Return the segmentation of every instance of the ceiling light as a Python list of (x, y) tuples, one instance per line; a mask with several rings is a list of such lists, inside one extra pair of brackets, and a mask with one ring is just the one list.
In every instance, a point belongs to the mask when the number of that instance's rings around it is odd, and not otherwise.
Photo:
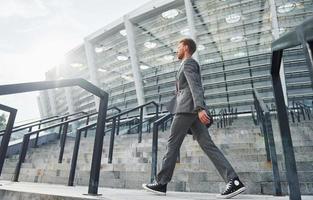
[(95, 52), (98, 53), (102, 53), (104, 50), (102, 46), (100, 47), (95, 47)]
[(240, 21), (241, 17), (239, 14), (231, 14), (229, 15), (228, 15), (225, 19), (227, 23), (236, 23), (236, 22)]
[(234, 42), (240, 42), (244, 40), (245, 38), (242, 36), (235, 36), (229, 39), (231, 40), (229, 41)]
[(70, 66), (74, 68), (79, 68), (83, 67), (83, 64), (81, 63), (71, 63)]
[(133, 78), (129, 76), (125, 75), (121, 75), (122, 78), (129, 81), (133, 81)]
[(186, 36), (190, 36), (190, 32), (189, 28), (187, 28), (180, 31), (181, 34)]
[(99, 68), (98, 71), (101, 72), (107, 72), (107, 70), (102, 68)]
[(154, 48), (158, 45), (154, 42), (148, 42), (150, 41), (146, 42), (145, 41), (144, 46), (149, 49)]
[(243, 52), (239, 52), (233, 55), (236, 57), (242, 57), (247, 55)]
[(304, 7), (304, 3), (302, 2), (297, 2), (295, 3), (297, 8), (303, 9)]
[(174, 56), (172, 55), (165, 55), (163, 58), (168, 61), (175, 59), (174, 58)]
[(143, 70), (151, 68), (150, 67), (146, 65), (140, 65), (140, 68)]
[(119, 32), (122, 36), (126, 36), (127, 34), (126, 30), (124, 29)]
[(294, 3), (289, 3), (291, 2), (287, 3), (278, 7), (277, 10), (279, 13), (286, 13), (291, 11), (295, 8), (296, 4)]
[(116, 58), (121, 61), (125, 61), (128, 60), (128, 57), (123, 55), (118, 55)]
[(199, 44), (197, 49), (200, 51), (201, 51), (205, 49), (205, 46), (201, 44), (200, 45)]
[(177, 9), (173, 9), (169, 10), (165, 12), (162, 13), (161, 16), (166, 19), (172, 19), (176, 17), (179, 13)]

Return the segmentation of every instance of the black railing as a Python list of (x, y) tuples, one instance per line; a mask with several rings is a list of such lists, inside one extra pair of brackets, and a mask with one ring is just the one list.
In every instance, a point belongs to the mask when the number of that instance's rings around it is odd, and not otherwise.
[(27, 153), (29, 141), (31, 136), (50, 129), (63, 126), (63, 131), (61, 139), (61, 146), (59, 154), (58, 163), (62, 163), (64, 150), (65, 147), (66, 137), (68, 131), (68, 127), (69, 123), (77, 121), (91, 116), (96, 114), (97, 113), (93, 113), (91, 114), (90, 114), (72, 119), (67, 120), (50, 126), (24, 134), (22, 145), (18, 161), (15, 171), (13, 181), (18, 181), (20, 172), (21, 166), (25, 159)]
[[(138, 110), (143, 110), (143, 108), (152, 104), (155, 106), (156, 110), (155, 115), (155, 119), (158, 119), (158, 113), (159, 105), (153, 101), (142, 105), (138, 106), (129, 110), (119, 113), (106, 119), (107, 122), (112, 121), (111, 131), (109, 148), (108, 163), (112, 163), (113, 158), (114, 138), (116, 126), (116, 119), (131, 112)], [(75, 175), (76, 170), (78, 153), (79, 149), (81, 134), (82, 131), (86, 131), (91, 128), (92, 128), (97, 124), (93, 123), (79, 128), (77, 130), (76, 136), (71, 163), (70, 176), (69, 174), (68, 186), (73, 186)], [(140, 143), (142, 138), (142, 135), (138, 137), (138, 143)], [(138, 135), (142, 134), (142, 128), (139, 131)], [(142, 121), (143, 117), (144, 116), (140, 117), (141, 123), (142, 125), (143, 119)], [(143, 112), (140, 112), (140, 115), (143, 115)]]
[(312, 115), (312, 108), (309, 106), (298, 101), (293, 101), (292, 104), (292, 122), (295, 123), (295, 119), (297, 119), (297, 122), (301, 122), (301, 120), (305, 121), (307, 120), (311, 120), (313, 116)]
[(217, 128), (226, 128), (227, 126), (231, 126), (233, 123), (234, 119), (236, 119), (238, 114), (237, 109), (232, 107), (233, 108), (227, 109), (221, 109), (219, 113), (217, 115), (213, 115), (213, 118), (215, 122), (216, 120)]
[(265, 146), (267, 158), (267, 161), (272, 163), (273, 176), (274, 186), (274, 192), (276, 196), (281, 196), (282, 194), (278, 164), (275, 143), (273, 133), (271, 118), (270, 112), (267, 107), (264, 103), (263, 99), (261, 98), (260, 97), (256, 89), (253, 90), (254, 104), (257, 115), (257, 120), (259, 125), (260, 123), (260, 128), (262, 133), (264, 137)]
[(155, 179), (157, 171), (157, 161), (158, 143), (158, 136), (159, 126), (164, 126), (164, 123), (170, 119), (173, 118), (173, 115), (169, 113), (157, 120), (153, 123), (153, 130), (152, 147), (152, 154), (151, 171), (151, 177), (150, 181), (153, 182)]
[(0, 175), (1, 175), (7, 151), (13, 127), (16, 116), (17, 110), (11, 107), (0, 104), (0, 110), (11, 113), (9, 115), (9, 117), (6, 125), (6, 129), (4, 130), (3, 137), (1, 142), (0, 151)]
[[(48, 120), (59, 117), (60, 116), (56, 115), (54, 116), (48, 117), (41, 119), (25, 123), (26, 124), (17, 125), (19, 126), (14, 126), (13, 129), (21, 128), (21, 127), (30, 125), (35, 123), (39, 123), (37, 122), (41, 123), (47, 120)], [(0, 130), (0, 133), (2, 133), (6, 130)], [(33, 126), (35, 126), (34, 124)]]
[[(54, 118), (56, 117), (52, 117), (51, 119), (46, 118), (45, 120), (39, 121), (41, 120), (32, 123), (28, 123), (27, 125), (24, 124), (23, 126), (13, 127), (16, 128), (12, 130), (11, 134), (17, 132), (22, 131), (28, 129), (28, 132), (31, 132), (33, 129), (33, 127), (38, 126), (37, 129), (38, 130), (40, 129), (42, 125), (57, 121), (61, 120), (62, 121), (66, 120), (69, 117), (81, 114), (87, 114), (84, 112), (76, 112), (78, 113), (68, 114), (60, 117)], [(39, 135), (39, 131), (36, 136), (35, 142), (34, 146), (37, 147), (38, 139)], [(61, 133), (62, 129), (62, 125), (61, 127), (60, 125), (58, 138), (60, 138)], [(2, 134), (4, 133), (0, 133), (0, 136), (4, 135)]]
[[(105, 126), (106, 117), (108, 101), (108, 94), (104, 91), (87, 81), (83, 79), (66, 79), (68, 80), (51, 81), (47, 81), (27, 83), (4, 85), (0, 85), (0, 95), (4, 95), (35, 91), (57, 88), (75, 86), (79, 86), (84, 89), (100, 98), (99, 107), (99, 111), (97, 121), (95, 139), (92, 157), (92, 160), (90, 172), (90, 177), (89, 181), (88, 194), (93, 195), (97, 195), (98, 193), (99, 176), (100, 170), (102, 153), (104, 132)], [(27, 145), (26, 145), (29, 133), (24, 136), (25, 142), (22, 146), (22, 150), (20, 153), (20, 158), (27, 154), (26, 153)], [(0, 158), (5, 155), (6, 152), (2, 151), (0, 153)], [(6, 146), (0, 148), (7, 148), (8, 144), (2, 144)], [(70, 121), (72, 121), (68, 119), (64, 124)], [(18, 160), (21, 162), (22, 158)]]
[(272, 49), (271, 72), (273, 85), (278, 117), (280, 132), (282, 140), (283, 151), (284, 153), (286, 170), (287, 174), (287, 179), (289, 187), (289, 195), (290, 199), (295, 200), (301, 200), (301, 195), (299, 181), (296, 164), (292, 140), (291, 136), (287, 110), (285, 105), (284, 96), (281, 79), (280, 78), (280, 70), (283, 53), (284, 49), (290, 48), (295, 46), (302, 45), (311, 80), (311, 85), (313, 89), (313, 59), (312, 61), (313, 53), (313, 17), (311, 17), (298, 26), (292, 31), (286, 34), (272, 43)]

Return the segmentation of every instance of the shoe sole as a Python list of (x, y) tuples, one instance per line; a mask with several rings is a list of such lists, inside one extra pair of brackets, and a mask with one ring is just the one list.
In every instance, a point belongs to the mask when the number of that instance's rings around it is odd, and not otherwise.
[(144, 189), (155, 194), (161, 195), (165, 196), (166, 194), (166, 193), (153, 190), (147, 187), (146, 184), (142, 184), (143, 189)]
[(243, 187), (241, 188), (233, 193), (232, 193), (228, 195), (223, 196), (225, 195), (218, 195), (217, 198), (222, 199), (228, 199), (238, 195), (246, 190), (246, 189), (247, 188)]

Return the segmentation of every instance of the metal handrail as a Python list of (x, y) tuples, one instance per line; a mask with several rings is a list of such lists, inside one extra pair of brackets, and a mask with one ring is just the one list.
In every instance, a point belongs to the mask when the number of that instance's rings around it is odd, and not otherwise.
[(256, 89), (254, 87), (253, 93), (254, 103), (257, 114), (257, 119), (260, 125), (261, 132), (263, 132), (264, 137), (267, 160), (269, 163), (271, 160), (272, 164), (273, 178), (275, 195), (277, 196), (281, 196), (282, 194), (278, 164), (277, 160), (277, 156), (274, 138), (273, 133), (271, 118), (269, 109), (268, 109), (263, 100), (260, 96)]
[[(112, 125), (110, 138), (110, 142), (108, 159), (108, 163), (112, 163), (113, 154), (114, 140), (116, 120), (116, 118), (129, 113), (138, 109), (142, 109), (146, 106), (152, 104), (156, 106), (156, 111), (155, 116), (156, 114), (156, 119), (158, 119), (158, 104), (153, 101), (152, 101), (142, 105), (138, 106), (129, 110), (122, 112), (106, 119), (108, 121), (112, 120)], [(73, 186), (73, 182), (74, 182), (76, 168), (77, 162), (78, 153), (81, 135), (81, 131), (86, 131), (91, 128), (95, 126), (95, 123), (91, 123), (93, 124), (86, 125), (78, 128), (76, 133), (75, 144), (73, 150), (73, 154), (71, 162), (71, 166), (69, 178), (68, 182), (68, 186)], [(144, 112), (140, 112), (141, 116)]]
[[(55, 118), (56, 119), (50, 119), (50, 120), (39, 123), (36, 123), (32, 125), (29, 125), (25, 127), (18, 127), (17, 129), (13, 129), (17, 127), (15, 127), (13, 128), (12, 133), (15, 132), (17, 132), (23, 130), (28, 129), (35, 126), (40, 125), (41, 125), (53, 122), (59, 120), (63, 119), (64, 118), (80, 114), (87, 114), (84, 112), (76, 112), (78, 113), (69, 114)], [(0, 131), (1, 135), (0, 133), (0, 137), (1, 136), (4, 134), (2, 133), (1, 132), (3, 131)]]
[[(23, 124), (16, 126), (13, 127), (13, 129), (19, 128), (25, 126), (35, 123), (41, 122), (47, 120), (52, 119), (60, 116), (56, 115), (54, 116), (48, 117), (34, 121)], [(0, 130), (0, 133), (4, 132), (6, 130)]]
[(159, 119), (156, 120), (153, 124), (153, 130), (152, 147), (152, 154), (151, 171), (151, 177), (150, 181), (153, 182), (155, 179), (157, 171), (157, 161), (158, 143), (158, 134), (159, 126), (172, 117), (173, 117), (173, 114), (169, 113)]
[[(90, 178), (88, 190), (88, 194), (93, 195), (97, 195), (98, 191), (99, 181), (99, 176), (101, 164), (102, 151), (103, 145), (103, 133), (105, 128), (106, 114), (108, 102), (108, 93), (97, 87), (84, 79), (66, 79), (55, 81), (45, 81), (26, 83), (15, 84), (5, 85), (0, 85), (0, 95), (4, 95), (35, 91), (57, 88), (74, 86), (78, 86), (95, 95), (100, 98), (99, 105), (99, 111), (97, 119), (97, 125), (96, 129), (95, 140), (93, 150), (91, 167), (90, 172)], [(27, 146), (25, 143), (21, 146), (24, 147), (20, 153), (20, 157), (25, 157), (24, 153)], [(1, 157), (7, 153), (2, 151), (0, 153)], [(27, 138), (27, 135), (23, 136)], [(21, 159), (18, 161), (21, 162)], [(67, 127), (63, 128), (66, 129)]]
[(0, 175), (1, 175), (7, 151), (9, 142), (10, 140), (11, 134), (16, 116), (17, 110), (17, 109), (1, 104), (0, 105), (0, 110), (2, 110), (10, 113), (9, 116), (5, 131), (3, 137), (1, 141), (0, 152)]

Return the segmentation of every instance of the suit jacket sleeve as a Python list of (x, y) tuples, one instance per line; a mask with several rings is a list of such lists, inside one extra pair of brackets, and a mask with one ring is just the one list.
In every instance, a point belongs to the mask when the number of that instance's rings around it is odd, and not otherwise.
[(204, 100), (204, 91), (202, 87), (201, 78), (199, 71), (199, 67), (195, 60), (191, 60), (189, 61), (187, 61), (184, 65), (183, 72), (187, 80), (189, 87), (190, 88), (194, 104), (194, 110), (198, 110), (200, 108), (205, 109)]

